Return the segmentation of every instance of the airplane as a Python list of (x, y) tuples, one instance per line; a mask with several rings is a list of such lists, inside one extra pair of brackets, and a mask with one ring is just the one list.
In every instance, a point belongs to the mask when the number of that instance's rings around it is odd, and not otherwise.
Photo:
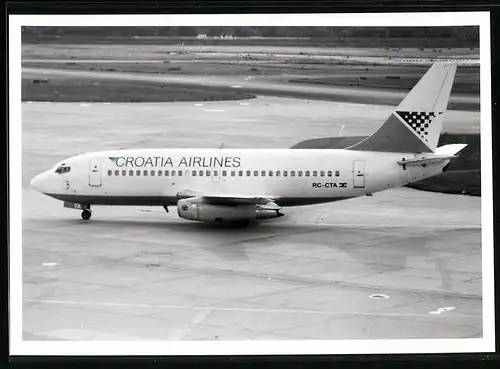
[(465, 144), (453, 144), (437, 147), (438, 142), (457, 66), (451, 63), (434, 63), (376, 132), (363, 140), (344, 149), (127, 149), (93, 152), (68, 158), (32, 179), (31, 184), (39, 192), (64, 202), (65, 207), (83, 210), (81, 216), (85, 221), (91, 218), (91, 207), (95, 205), (162, 206), (168, 212), (170, 206), (175, 206), (179, 217), (192, 221), (232, 223), (245, 226), (251, 222), (282, 217), (284, 207), (318, 204), (354, 198), (401, 186), (442, 173)]

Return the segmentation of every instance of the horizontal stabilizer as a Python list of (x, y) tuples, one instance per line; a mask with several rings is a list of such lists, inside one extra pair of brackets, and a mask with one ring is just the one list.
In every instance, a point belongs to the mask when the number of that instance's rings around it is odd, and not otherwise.
[(463, 149), (468, 145), (466, 144), (448, 144), (450, 145), (445, 145), (437, 148), (435, 152), (436, 154), (441, 155), (454, 155)]
[(451, 144), (440, 147), (436, 149), (436, 154), (432, 154), (428, 156), (422, 157), (411, 158), (407, 159), (405, 158), (402, 160), (398, 161), (398, 164), (405, 166), (420, 165), (428, 165), (442, 162), (448, 160), (458, 157), (455, 154), (457, 153), (467, 146), (467, 144)]

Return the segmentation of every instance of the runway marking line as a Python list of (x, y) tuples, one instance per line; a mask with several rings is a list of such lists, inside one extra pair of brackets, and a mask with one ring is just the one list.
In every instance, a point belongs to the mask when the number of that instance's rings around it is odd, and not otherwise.
[(197, 325), (203, 322), (213, 311), (214, 310), (210, 310), (206, 309), (208, 310), (203, 310), (197, 313), (195, 317), (191, 320), (190, 324), (182, 327), (173, 333), (169, 338), (172, 340), (182, 340), (191, 330), (191, 329), (190, 325), (196, 325)]
[(46, 262), (41, 264), (44, 266), (55, 266), (59, 264), (55, 262), (54, 262)]
[(450, 311), (456, 309), (455, 307), (442, 307), (444, 308), (440, 308), (434, 311), (430, 311), (429, 314), (438, 315), (442, 314), (442, 313)]
[[(208, 306), (167, 305), (157, 304), (159, 305), (147, 304), (136, 304), (112, 302), (69, 301), (67, 300), (50, 300), (28, 299), (24, 299), (23, 302), (38, 303), (68, 305), (108, 306), (115, 307), (144, 308), (177, 309), (204, 311), (224, 311), (243, 312), (266, 313), (278, 313), (332, 315), (337, 316), (341, 315), (354, 316), (388, 316), (429, 317), (429, 313), (394, 313), (372, 312), (340, 312), (316, 310), (282, 309), (270, 309), (248, 308), (239, 308)], [(469, 318), (474, 317), (479, 318), (481, 317), (473, 314), (447, 314), (443, 316)]]
[(387, 299), (391, 297), (389, 295), (381, 294), (372, 294), (374, 295), (370, 295), (369, 298), (374, 299)]

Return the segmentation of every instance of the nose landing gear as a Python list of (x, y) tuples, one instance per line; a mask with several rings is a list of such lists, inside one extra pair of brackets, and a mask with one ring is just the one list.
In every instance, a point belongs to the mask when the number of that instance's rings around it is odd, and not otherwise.
[(81, 216), (83, 220), (89, 220), (91, 218), (91, 214), (92, 214), (90, 209), (90, 205), (84, 205), (82, 206), (83, 212), (82, 210)]

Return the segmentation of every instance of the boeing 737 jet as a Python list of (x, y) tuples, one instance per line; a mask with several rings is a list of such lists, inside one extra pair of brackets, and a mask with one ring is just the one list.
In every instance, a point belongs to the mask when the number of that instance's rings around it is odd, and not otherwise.
[(85, 220), (90, 219), (92, 205), (163, 206), (168, 213), (168, 206), (176, 206), (178, 215), (184, 219), (206, 222), (232, 222), (244, 225), (251, 221), (280, 217), (284, 207), (332, 202), (361, 196), (408, 184), (443, 172), (452, 158), (467, 145), (459, 144), (437, 146), (457, 66), (450, 63), (434, 63), (427, 72), (375, 133), (358, 143), (345, 149), (131, 149), (93, 152), (68, 158), (58, 163), (51, 169), (35, 177), (30, 184), (44, 194), (64, 202), (64, 206), (82, 210), (81, 216)]

